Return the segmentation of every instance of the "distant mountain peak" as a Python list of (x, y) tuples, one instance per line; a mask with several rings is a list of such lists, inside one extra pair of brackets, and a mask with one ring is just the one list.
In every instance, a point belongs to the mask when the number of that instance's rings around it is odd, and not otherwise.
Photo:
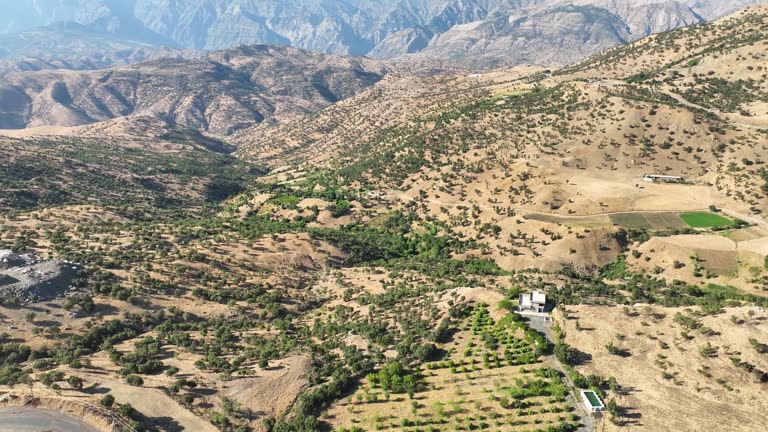
[[(256, 43), (291, 45), (303, 49), (346, 55), (366, 55), (381, 59), (399, 57), (417, 53), (465, 63), (469, 57), (480, 58), (469, 65), (476, 68), (488, 56), (493, 66), (516, 64), (526, 56), (517, 56), (506, 62), (498, 52), (506, 38), (527, 37), (515, 34), (515, 25), (526, 22), (545, 27), (553, 25), (567, 13), (573, 13), (582, 24), (571, 29), (551, 28), (540, 33), (567, 40), (585, 40), (598, 49), (641, 38), (649, 34), (719, 17), (761, 0), (637, 0), (632, 2), (609, 0), (384, 0), (374, 2), (355, 0), (273, 0), (268, 2), (244, 0), (191, 0), (168, 2), (153, 0), (18, 0), (0, 18), (0, 32), (11, 33), (47, 25), (59, 21), (75, 21), (89, 29), (122, 39), (177, 48), (215, 50)], [(572, 61), (574, 56), (565, 55), (558, 64)], [(522, 48), (533, 53), (541, 46), (528, 46)], [(580, 58), (594, 51), (573, 53)], [(615, 29), (614, 35), (605, 32), (611, 27)], [(513, 44), (512, 49), (519, 50), (519, 45)]]

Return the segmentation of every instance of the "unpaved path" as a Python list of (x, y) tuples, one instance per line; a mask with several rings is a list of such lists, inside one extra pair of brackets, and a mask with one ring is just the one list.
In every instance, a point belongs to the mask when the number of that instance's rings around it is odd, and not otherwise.
[[(596, 430), (595, 419), (586, 409), (577, 395), (578, 390), (559, 361), (553, 353), (544, 358), (553, 364), (563, 375), (565, 382), (571, 390), (569, 397), (570, 402), (575, 406), (580, 417), (582, 425), (581, 432), (592, 432)], [(547, 317), (533, 316), (526, 316), (529, 326), (545, 336), (550, 343), (553, 343), (553, 333), (552, 328), (553, 322), (551, 316)]]
[(0, 432), (41, 432), (46, 431), (69, 432), (99, 432), (99, 430), (77, 419), (57, 410), (29, 407), (6, 407), (0, 409)]

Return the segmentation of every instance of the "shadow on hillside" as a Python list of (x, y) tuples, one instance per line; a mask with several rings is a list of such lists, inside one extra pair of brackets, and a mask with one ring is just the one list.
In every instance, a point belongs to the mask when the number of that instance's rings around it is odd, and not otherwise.
[(575, 348), (571, 347), (570, 350), (570, 354), (572, 357), (570, 364), (573, 366), (578, 366), (587, 364), (592, 362), (593, 357), (591, 354), (581, 351)]
[(642, 422), (639, 420), (643, 417), (641, 413), (632, 408), (626, 407), (619, 407), (617, 413), (618, 414), (616, 420), (617, 424), (621, 426), (627, 426), (631, 425), (636, 426), (641, 426)]
[(148, 417), (142, 415), (142, 422), (156, 427), (160, 430), (171, 432), (181, 432), (185, 430), (176, 420), (170, 417)]

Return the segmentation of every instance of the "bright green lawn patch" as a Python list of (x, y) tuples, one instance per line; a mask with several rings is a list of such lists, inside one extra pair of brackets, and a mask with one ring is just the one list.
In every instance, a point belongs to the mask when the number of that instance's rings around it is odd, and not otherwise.
[(286, 209), (296, 209), (301, 199), (300, 197), (289, 195), (278, 195), (270, 198), (267, 202)]
[(691, 227), (696, 228), (708, 228), (723, 227), (732, 225), (733, 221), (725, 217), (716, 214), (704, 212), (693, 212), (691, 213), (685, 213), (680, 215), (680, 218)]

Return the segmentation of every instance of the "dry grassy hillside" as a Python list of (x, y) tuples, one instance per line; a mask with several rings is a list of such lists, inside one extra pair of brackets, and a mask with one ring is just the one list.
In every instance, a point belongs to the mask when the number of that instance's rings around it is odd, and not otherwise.
[[(765, 337), (767, 319), (765, 309), (744, 307), (724, 310), (714, 315), (702, 315), (700, 311), (688, 308), (659, 308), (648, 305), (639, 305), (635, 307), (579, 306), (567, 308), (566, 319), (561, 315), (558, 320), (565, 333), (565, 340), (590, 360), (576, 368), (586, 374), (591, 373), (614, 377), (620, 385), (614, 393), (620, 419), (616, 422), (605, 421), (600, 430), (612, 431), (623, 430), (651, 431), (674, 430), (682, 431), (707, 430), (714, 424), (722, 425), (720, 430), (735, 431), (760, 430), (768, 419), (766, 415), (765, 380), (749, 370), (765, 371), (768, 366), (768, 358), (757, 351), (750, 341)], [(608, 343), (619, 348), (620, 354), (612, 354), (607, 350)]]
[[(626, 47), (627, 65), (598, 58), (559, 72), (528, 68), (477, 75), (389, 76), (362, 93), (308, 116), (247, 128), (227, 142), (151, 117), (132, 117), (73, 128), (47, 127), (11, 132), (0, 142), (0, 269), (0, 400), (10, 404), (100, 406), (100, 414), (142, 428), (165, 431), (335, 432), (473, 430), (574, 432), (580, 430), (700, 431), (716, 423), (729, 430), (755, 430), (765, 423), (768, 339), (765, 332), (768, 297), (768, 176), (764, 160), (768, 144), (763, 104), (767, 7), (757, 7), (716, 24), (658, 36), (670, 41), (702, 35), (692, 58), (675, 53), (675, 43), (642, 42)], [(66, 267), (76, 274), (44, 298), (21, 283), (36, 276), (26, 264)], [(558, 322), (514, 314), (520, 293), (545, 290)], [(606, 415), (594, 419), (584, 408), (576, 387), (597, 391), (608, 406)], [(261, 79), (259, 66), (235, 56), (217, 59)], [(643, 182), (645, 173), (682, 175), (680, 183)], [(289, 93), (303, 90), (289, 82), (271, 82)], [(605, 53), (604, 59), (622, 58), (619, 50)]]
[[(443, 107), (463, 100), (482, 97), (479, 80), (468, 77), (448, 75), (426, 76), (397, 75), (392, 74), (358, 96), (340, 102), (311, 116), (297, 118), (293, 121), (259, 125), (239, 132), (230, 139), (239, 149), (238, 153), (247, 159), (252, 157), (277, 165), (305, 160), (324, 161), (335, 158), (338, 150), (349, 146), (353, 147), (375, 139), (384, 132), (403, 124), (412, 124), (427, 114), (439, 115)], [(520, 73), (504, 74), (513, 78), (519, 77), (532, 68), (522, 68)]]
[[(768, 144), (768, 121), (760, 113), (761, 87), (768, 37), (763, 30), (768, 8), (760, 6), (714, 24), (676, 31), (604, 54), (574, 67), (552, 73), (527, 69), (458, 77), (402, 78), (390, 77), (359, 95), (297, 122), (259, 126), (236, 135), (237, 156), (276, 167), (307, 162), (306, 168), (319, 165), (333, 170), (345, 183), (451, 226), (462, 237), (484, 242), (484, 248), (469, 251), (467, 256), (492, 256), (504, 269), (557, 269), (567, 266), (592, 270), (611, 261), (627, 245), (617, 228), (638, 228), (631, 221), (634, 212), (658, 212), (648, 226), (670, 231), (687, 228), (674, 212), (701, 211), (712, 205), (751, 223), (764, 224), (762, 213), (768, 204), (768, 175), (763, 164)], [(721, 101), (698, 105), (703, 94), (714, 91), (700, 76), (727, 77), (727, 65), (737, 60), (750, 94), (747, 98), (727, 84), (718, 94)], [(722, 281), (754, 289), (753, 265), (733, 266)], [(690, 46), (691, 33), (709, 35), (697, 37), (696, 62), (690, 71), (680, 72), (679, 46)], [(687, 185), (646, 183), (641, 178), (647, 173), (683, 176)], [(640, 77), (644, 63), (666, 66)], [(742, 108), (730, 114), (710, 106), (724, 107), (724, 101)], [(636, 52), (645, 53), (641, 60), (631, 60)], [(603, 74), (610, 79), (591, 78)], [(711, 66), (715, 73), (702, 72)], [(653, 43), (663, 37), (665, 44)]]
[[(420, 190), (432, 195), (443, 189), (454, 190), (448, 194), (467, 196), (479, 203), (514, 207), (524, 203), (528, 209), (566, 214), (588, 214), (639, 209), (662, 210), (669, 208), (654, 186), (650, 197), (637, 183), (643, 173), (680, 175), (704, 188), (688, 188), (682, 201), (683, 206), (698, 206), (705, 187), (708, 204), (725, 204), (743, 213), (760, 213), (766, 204), (763, 158), (767, 146), (765, 96), (766, 6), (758, 6), (717, 23), (675, 31), (611, 51), (569, 69), (520, 77), (518, 72), (450, 78), (404, 79), (390, 78), (358, 96), (298, 122), (263, 126), (240, 133), (234, 140), (242, 157), (278, 166), (289, 162), (306, 161), (335, 167), (350, 182), (359, 181), (375, 187)], [(450, 185), (458, 178), (464, 179), (460, 192)], [(643, 65), (665, 65), (646, 72)], [(480, 199), (471, 183), (479, 183)]]

